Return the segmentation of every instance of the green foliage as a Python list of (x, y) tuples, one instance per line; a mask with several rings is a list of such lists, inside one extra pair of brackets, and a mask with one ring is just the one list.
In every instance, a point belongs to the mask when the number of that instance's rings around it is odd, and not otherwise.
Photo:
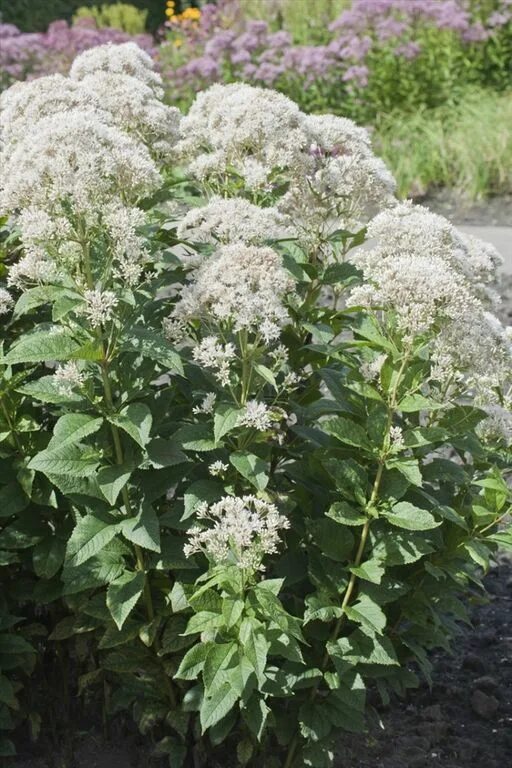
[[(423, 194), (432, 188), (444, 186), (452, 188), (468, 198), (479, 198), (487, 195), (509, 193), (512, 188), (512, 139), (509, 127), (512, 116), (512, 95), (508, 92), (500, 95), (490, 90), (465, 90), (458, 103), (408, 114), (395, 113), (378, 124), (375, 137), (375, 145), (393, 170), (397, 180), (400, 194)], [(474, 152), (472, 148), (477, 145), (480, 151)]]
[(116, 2), (112, 4), (107, 4), (87, 6), (80, 6), (76, 11), (73, 17), (73, 22), (82, 18), (93, 18), (98, 27), (108, 27), (120, 29), (132, 35), (143, 33), (145, 29), (148, 12), (148, 10), (140, 10), (133, 5), (125, 3)]

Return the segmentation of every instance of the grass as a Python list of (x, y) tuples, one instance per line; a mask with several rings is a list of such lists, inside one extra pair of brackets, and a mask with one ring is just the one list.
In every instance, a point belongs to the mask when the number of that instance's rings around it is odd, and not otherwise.
[(400, 195), (423, 194), (433, 187), (444, 186), (453, 188), (469, 199), (476, 199), (491, 195), (512, 193), (512, 92), (501, 94), (488, 90), (469, 90), (458, 104), (420, 110), (410, 115), (395, 115), (383, 121), (375, 130), (374, 145), (377, 152), (385, 159), (397, 178)]

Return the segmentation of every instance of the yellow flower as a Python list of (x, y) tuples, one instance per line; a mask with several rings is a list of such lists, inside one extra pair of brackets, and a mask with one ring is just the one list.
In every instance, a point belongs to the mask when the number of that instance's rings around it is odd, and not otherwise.
[(182, 43), (183, 45), (183, 40), (180, 38), (176, 38), (173, 42), (173, 46), (177, 48), (181, 47)]

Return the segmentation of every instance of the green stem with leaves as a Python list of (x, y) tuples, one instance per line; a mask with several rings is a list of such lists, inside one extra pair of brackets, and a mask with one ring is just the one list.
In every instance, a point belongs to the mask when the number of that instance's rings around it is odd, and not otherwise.
[[(377, 502), (389, 447), (389, 434), (397, 404), (399, 386), (410, 356), (410, 350), (406, 349), (403, 359), (389, 397), (387, 422), (375, 478), (370, 496), (365, 508), (368, 516), (362, 528), (357, 551), (354, 560), (353, 567), (359, 567), (362, 561), (370, 529), (371, 522), (374, 517), (374, 510)], [(336, 642), (341, 631), (346, 614), (346, 609), (353, 595), (357, 580), (357, 576), (352, 572), (349, 579), (341, 605), (341, 614), (331, 634), (330, 643)], [(290, 744), (283, 768), (291, 768), (293, 763), (299, 742), (298, 734), (296, 734)], [(321, 666), (322, 671), (326, 669), (329, 659), (329, 655), (326, 649)], [(319, 680), (311, 691), (311, 701), (316, 698), (320, 685)]]

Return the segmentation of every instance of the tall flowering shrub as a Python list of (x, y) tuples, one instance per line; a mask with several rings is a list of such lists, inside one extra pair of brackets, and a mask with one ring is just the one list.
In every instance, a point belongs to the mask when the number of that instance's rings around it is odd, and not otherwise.
[[(132, 44), (96, 48), (76, 58), (68, 77), (53, 76), (13, 87), (2, 96), (4, 177), (0, 197), (9, 232), (7, 279), (0, 294), (3, 328), (1, 441), (2, 483), (1, 577), (4, 584), (26, 583), (2, 604), (0, 659), (10, 706), (20, 719), (21, 681), (39, 652), (55, 643), (73, 660), (80, 693), (110, 714), (127, 710), (170, 766), (215, 765), (330, 766), (342, 731), (363, 731), (368, 687), (385, 700), (430, 676), (429, 650), (445, 646), (466, 614), (461, 596), (481, 588), (479, 575), (498, 546), (512, 544), (504, 523), (512, 498), (505, 480), (511, 462), (511, 337), (494, 316), (497, 252), (423, 208), (395, 202), (393, 177), (373, 152), (366, 132), (348, 120), (330, 115), (308, 116), (282, 94), (245, 85), (214, 86), (199, 95), (185, 117), (161, 103), (162, 83), (146, 54)], [(29, 639), (34, 602), (43, 618), (36, 644)]]

